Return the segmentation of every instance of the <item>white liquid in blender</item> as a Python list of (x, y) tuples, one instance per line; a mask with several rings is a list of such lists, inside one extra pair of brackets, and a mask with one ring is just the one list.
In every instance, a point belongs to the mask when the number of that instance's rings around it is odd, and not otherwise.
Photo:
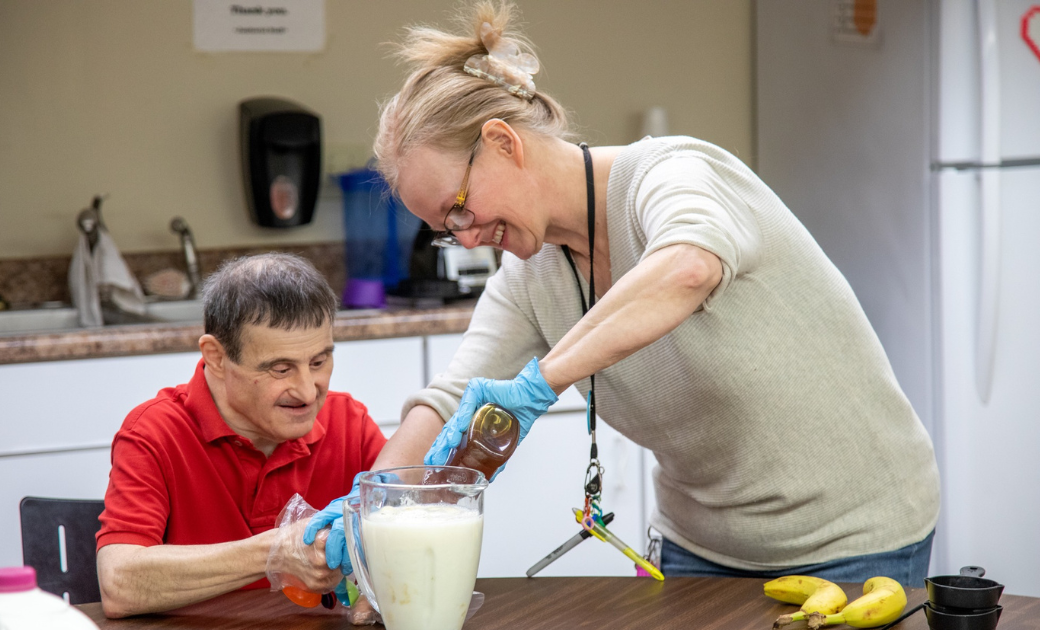
[(453, 505), (435, 504), (385, 507), (365, 517), (362, 524), (364, 546), (372, 584), (385, 626), (389, 630), (459, 630), (465, 621), (476, 577), (482, 540), (483, 516), (476, 511)]

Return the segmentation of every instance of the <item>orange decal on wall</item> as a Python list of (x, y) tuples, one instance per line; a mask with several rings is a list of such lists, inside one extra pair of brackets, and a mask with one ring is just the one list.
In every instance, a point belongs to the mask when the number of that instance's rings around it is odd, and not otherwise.
[(1040, 6), (1034, 5), (1023, 15), (1021, 23), (1021, 36), (1025, 42), (1040, 61)]

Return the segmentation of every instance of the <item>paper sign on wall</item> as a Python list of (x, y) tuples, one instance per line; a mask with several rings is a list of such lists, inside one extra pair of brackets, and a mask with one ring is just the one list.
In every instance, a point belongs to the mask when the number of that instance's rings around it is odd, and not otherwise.
[(197, 50), (208, 52), (247, 51), (279, 51), (314, 52), (322, 50), (325, 44), (325, 0), (194, 0), (194, 45)]
[(877, 0), (832, 0), (832, 10), (831, 33), (834, 42), (846, 44), (877, 46), (879, 42), (878, 13)]

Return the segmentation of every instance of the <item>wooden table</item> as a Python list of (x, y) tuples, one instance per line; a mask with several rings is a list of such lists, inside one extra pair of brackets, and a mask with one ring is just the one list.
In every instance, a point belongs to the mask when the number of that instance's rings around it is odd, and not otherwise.
[[(769, 630), (777, 616), (797, 610), (794, 606), (782, 604), (763, 596), (761, 579), (668, 578), (663, 584), (649, 578), (621, 577), (585, 578), (549, 578), (479, 579), (476, 590), (486, 593), (485, 605), (466, 623), (464, 630), (619, 629), (659, 630), (683, 629)], [(298, 608), (280, 594), (268, 591), (237, 591), (176, 612), (117, 620), (106, 620), (98, 603), (78, 606), (103, 629), (204, 628), (238, 629), (255, 628), (341, 629), (350, 626), (332, 610)], [(1040, 599), (1006, 595), (1000, 600), (1004, 608), (997, 630), (1040, 630)], [(928, 630), (923, 610), (904, 621), (892, 630)], [(908, 590), (908, 608), (927, 600), (924, 589)], [(843, 585), (850, 601), (861, 594), (861, 585)]]

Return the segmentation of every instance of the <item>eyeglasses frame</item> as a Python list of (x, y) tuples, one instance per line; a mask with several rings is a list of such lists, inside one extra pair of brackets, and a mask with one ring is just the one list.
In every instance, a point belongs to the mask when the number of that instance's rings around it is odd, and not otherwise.
[[(455, 202), (445, 215), (444, 224), (445, 229), (436, 233), (431, 244), (441, 248), (461, 245), (452, 229), (468, 229), (472, 224), (473, 212), (465, 208), (468, 191), (468, 182), (472, 166), (476, 153), (476, 147), (474, 147), (469, 159), (462, 183), (456, 197)], [(469, 225), (449, 229), (446, 224), (452, 216), (461, 214), (465, 217), (468, 211), (470, 219)], [(461, 226), (461, 221), (455, 223)]]

